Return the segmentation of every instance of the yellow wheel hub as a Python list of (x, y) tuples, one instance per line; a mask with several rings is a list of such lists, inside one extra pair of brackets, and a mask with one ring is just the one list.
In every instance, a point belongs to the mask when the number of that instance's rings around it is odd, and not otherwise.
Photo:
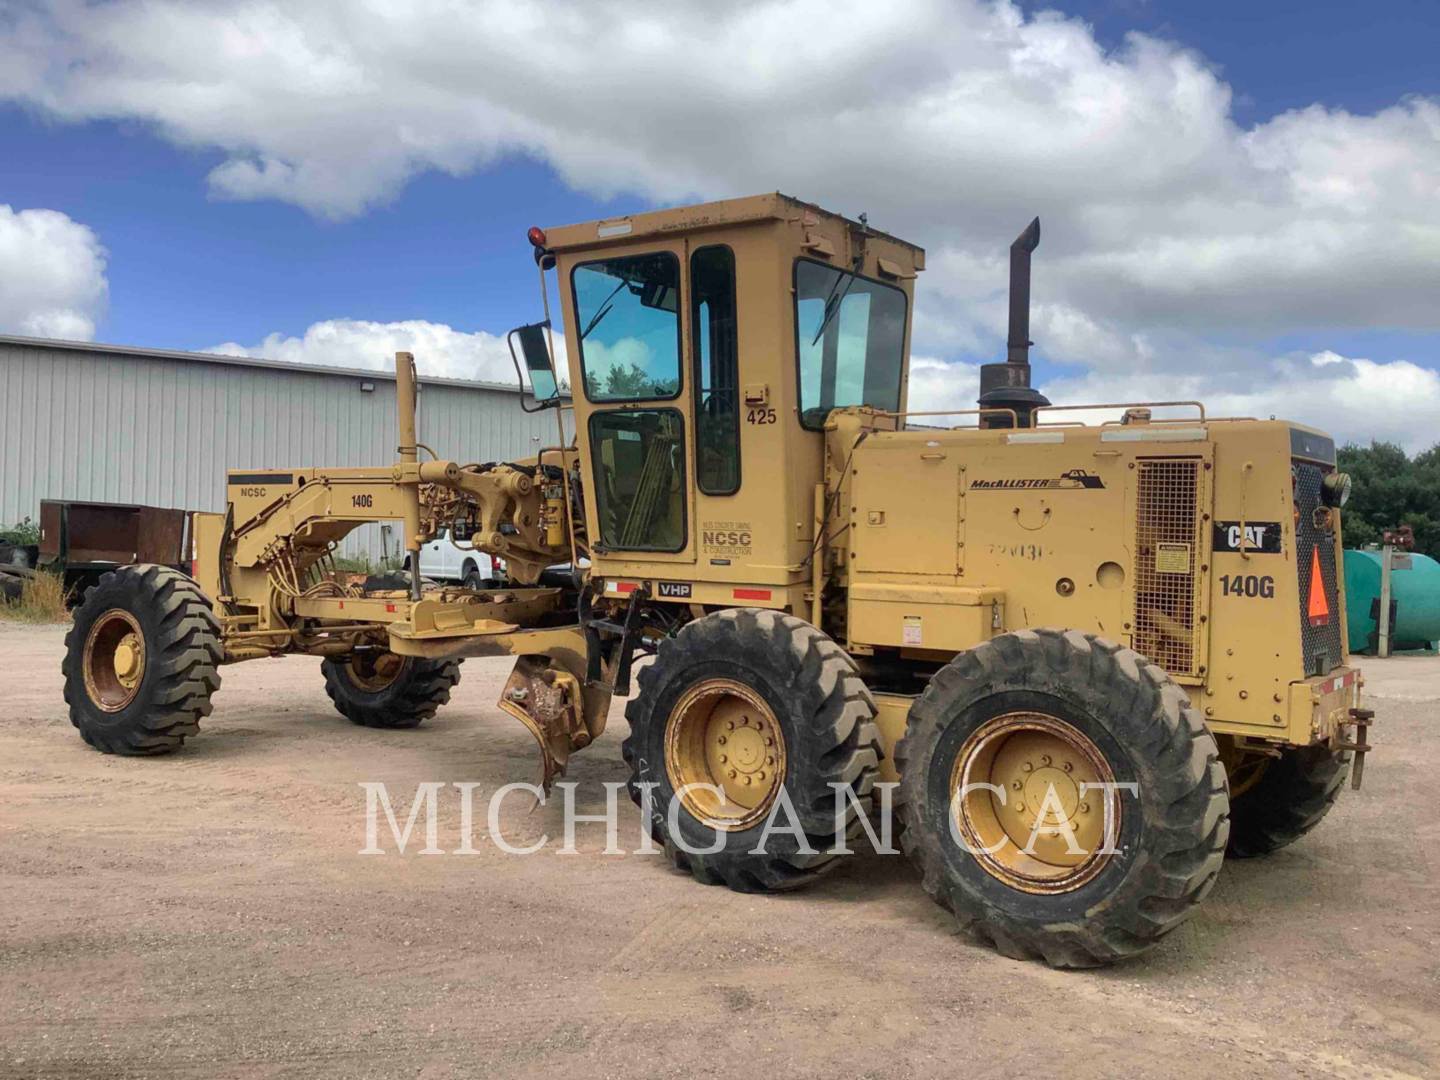
[(392, 653), (361, 652), (355, 655), (348, 664), (350, 678), (356, 687), (363, 691), (371, 693), (382, 691), (392, 684), (405, 667), (404, 659)]
[[(1113, 784), (1113, 774), (1098, 747), (1078, 730), (1057, 718), (1038, 713), (1011, 713), (987, 721), (969, 737), (958, 755), (951, 777), (951, 802), (957, 833), (987, 872), (1014, 887), (1028, 892), (1047, 893), (1070, 891), (1094, 877), (1107, 862), (1120, 826), (1119, 794), (1095, 785)], [(1106, 842), (1107, 805), (1111, 842)]]
[(695, 817), (719, 829), (742, 830), (763, 820), (782, 786), (787, 765), (784, 734), (771, 709), (751, 688), (730, 679), (711, 679), (691, 687), (677, 703), (666, 723), (665, 746), (667, 776), (686, 809)]
[(1222, 738), (1219, 742), (1221, 764), (1226, 769), (1230, 800), (1235, 800), (1256, 786), (1266, 773), (1273, 758), (1262, 753), (1244, 751), (1236, 747), (1233, 739)]
[(115, 712), (122, 710), (133, 700), (143, 680), (146, 666), (146, 651), (143, 633), (136, 619), (128, 612), (117, 608), (102, 613), (91, 626), (86, 638), (83, 655), (83, 670), (87, 695), (95, 705), (104, 711)]

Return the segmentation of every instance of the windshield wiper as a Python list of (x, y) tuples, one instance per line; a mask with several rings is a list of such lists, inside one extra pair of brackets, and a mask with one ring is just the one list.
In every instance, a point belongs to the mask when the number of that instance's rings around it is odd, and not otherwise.
[[(860, 260), (857, 258), (855, 267), (849, 272), (841, 271), (832, 286), (825, 302), (824, 312), (821, 324), (811, 343), (812, 348), (819, 342), (824, 333), (856, 279), (860, 268)], [(846, 282), (844, 290), (837, 296), (835, 291), (839, 288), (842, 278)]]
[(613, 308), (611, 302), (621, 289), (627, 286), (628, 281), (622, 278), (620, 282), (604, 300), (595, 314), (589, 321), (580, 335), (582, 342), (589, 334)]

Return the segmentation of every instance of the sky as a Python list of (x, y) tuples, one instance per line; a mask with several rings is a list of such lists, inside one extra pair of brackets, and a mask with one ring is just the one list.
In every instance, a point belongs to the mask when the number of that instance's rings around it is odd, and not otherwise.
[(434, 374), (510, 380), (504, 331), (540, 315), (525, 229), (779, 188), (925, 245), (930, 265), (917, 284), (911, 397), (961, 409), (975, 398), (977, 364), (1003, 357), (1005, 248), (1033, 214), (1043, 218), (1031, 324), (1038, 384), (1056, 401), (1204, 398), (1218, 414), (1285, 415), (1354, 440), (1390, 439), (1418, 451), (1440, 440), (1440, 64), (1440, 4), (1384, 0), (1368, 3), (1097, 0), (1053, 6), (963, 0), (676, 2), (645, 10), (616, 1), (452, 4), (441, 0), (281, 3), (216, 0), (0, 1), (0, 332), (257, 355), (298, 362), (379, 368), (406, 347)]

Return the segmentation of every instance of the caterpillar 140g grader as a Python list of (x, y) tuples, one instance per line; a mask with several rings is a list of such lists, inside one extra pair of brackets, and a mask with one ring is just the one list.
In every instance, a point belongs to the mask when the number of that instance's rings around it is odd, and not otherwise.
[[(1087, 414), (1052, 406), (1029, 384), (1029, 266), (1038, 220), (1012, 246), (1009, 358), (984, 367), (979, 408), (943, 419), (906, 409), (910, 319), (921, 248), (789, 197), (769, 195), (530, 232), (547, 317), (510, 334), (529, 409), (556, 409), (557, 441), (528, 461), (462, 465), (417, 440), (415, 363), (397, 356), (398, 461), (370, 468), (295, 467), (229, 473), (225, 514), (198, 515), (193, 577), (155, 566), (119, 567), (88, 593), (67, 644), (66, 695), (81, 735), (107, 753), (162, 754), (196, 733), (227, 663), (297, 653), (317, 655), (337, 709), (360, 725), (413, 728), (447, 700), (463, 657), (516, 656), (500, 705), (537, 738), (547, 784), (604, 729), (612, 695), (629, 696), (633, 661), (642, 654), (623, 752), (647, 825), (675, 863), (702, 881), (750, 891), (799, 887), (836, 863), (895, 799), (901, 841), (931, 895), (1001, 953), (1076, 968), (1138, 954), (1193, 913), (1226, 857), (1262, 854), (1301, 837), (1325, 815), (1353, 767), (1357, 787), (1369, 720), (1345, 649), (1339, 513), (1349, 491), (1327, 436), (1289, 421), (1215, 418), (1195, 403), (1138, 403)], [(435, 587), (418, 577), (367, 591), (329, 573), (335, 545), (362, 522), (400, 519), (411, 556), (442, 527), (507, 563), (504, 588)], [(558, 278), (571, 396), (557, 392), (547, 282)]]

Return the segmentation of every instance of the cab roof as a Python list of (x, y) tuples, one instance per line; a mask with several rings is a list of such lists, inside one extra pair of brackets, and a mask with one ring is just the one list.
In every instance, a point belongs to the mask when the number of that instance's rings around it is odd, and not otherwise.
[(766, 221), (797, 221), (810, 226), (824, 221), (867, 230), (869, 236), (885, 240), (911, 250), (917, 270), (924, 266), (924, 249), (851, 219), (778, 192), (659, 210), (546, 229), (547, 248), (554, 251), (576, 250), (614, 243), (618, 240), (696, 231)]

